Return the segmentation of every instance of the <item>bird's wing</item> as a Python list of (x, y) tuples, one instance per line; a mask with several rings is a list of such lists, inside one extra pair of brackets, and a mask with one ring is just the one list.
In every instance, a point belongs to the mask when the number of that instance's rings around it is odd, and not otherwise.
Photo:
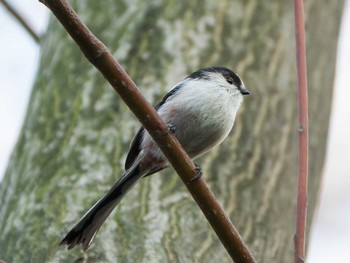
[[(130, 149), (127, 156), (125, 164), (125, 170), (127, 170), (132, 166), (142, 150), (141, 145), (143, 137), (143, 135), (145, 131), (144, 127), (141, 127), (133, 139), (130, 145)], [(177, 92), (180, 88), (182, 84), (183, 83), (180, 83), (177, 85), (165, 95), (161, 102), (156, 105), (155, 108), (158, 111), (159, 108), (172, 96), (177, 93)]]
[(144, 130), (144, 129), (145, 128), (141, 127), (133, 139), (130, 146), (130, 149), (127, 156), (125, 164), (125, 170), (127, 170), (133, 165), (139, 154), (141, 150), (141, 146)]

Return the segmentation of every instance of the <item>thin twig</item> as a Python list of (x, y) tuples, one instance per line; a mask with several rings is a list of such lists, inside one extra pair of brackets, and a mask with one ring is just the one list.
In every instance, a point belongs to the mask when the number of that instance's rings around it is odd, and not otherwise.
[(58, 0), (54, 1), (46, 0), (41, 0), (52, 12), (65, 28), (78, 45), (87, 58), (104, 76), (121, 97), (151, 135), (181, 178), (211, 225), (233, 260), (237, 262), (248, 263), (256, 262), (235, 228), (209, 188), (202, 176), (192, 181), (198, 173), (196, 167), (173, 135), (169, 134), (167, 127), (155, 110), (144, 98), (137, 88), (135, 84), (101, 41), (94, 36), (82, 22), (66, 0)]
[(296, 48), (297, 71), (298, 75), (298, 97), (299, 119), (299, 143), (298, 166), (298, 189), (297, 204), (296, 227), (296, 231), (294, 237), (295, 256), (294, 259), (295, 263), (301, 263), (305, 262), (305, 242), (306, 228), (307, 206), (308, 171), (308, 102), (307, 81), (306, 58), (305, 38), (304, 17), (303, 0), (294, 0), (295, 20)]
[(40, 42), (40, 38), (26, 21), (9, 3), (8, 4), (6, 0), (0, 0), (1, 1), (3, 5), (8, 11), (15, 19), (15, 20), (19, 22), (33, 39), (36, 43), (38, 43)]

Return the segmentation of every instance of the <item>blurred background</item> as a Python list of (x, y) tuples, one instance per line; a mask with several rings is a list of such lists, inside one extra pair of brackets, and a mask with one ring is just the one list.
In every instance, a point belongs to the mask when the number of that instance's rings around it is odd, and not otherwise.
[[(350, 0), (346, 0), (345, 3), (343, 19), (339, 39), (337, 66), (337, 71), (334, 88), (333, 107), (330, 124), (330, 131), (328, 139), (328, 149), (318, 211), (315, 216), (311, 233), (307, 259), (307, 263), (320, 263), (329, 262), (346, 263), (350, 262), (350, 166), (346, 164), (350, 159), (350, 142), (348, 138), (350, 134), (350, 107), (348, 101), (350, 94), (349, 84), (350, 76)], [(0, 182), (4, 173), (13, 147), (17, 140), (25, 114), (31, 89), (35, 76), (39, 60), (40, 51), (39, 47), (32, 39), (4, 8), (0, 4), (0, 33), (2, 37), (0, 43), (0, 121), (1, 125), (0, 132)], [(48, 19), (48, 10), (37, 1), (23, 0), (15, 0), (10, 3), (22, 14), (23, 14), (34, 30), (40, 34), (45, 32)]]

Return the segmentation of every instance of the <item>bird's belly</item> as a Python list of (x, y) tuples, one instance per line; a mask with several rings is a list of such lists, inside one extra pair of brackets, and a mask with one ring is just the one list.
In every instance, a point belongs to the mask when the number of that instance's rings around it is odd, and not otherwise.
[(225, 116), (230, 112), (225, 112), (221, 115), (210, 112), (205, 112), (187, 111), (184, 110), (175, 112), (169, 119), (167, 123), (173, 125), (175, 131), (174, 133), (182, 146), (191, 158), (193, 159), (203, 154), (222, 141), (228, 134), (232, 127), (234, 119), (234, 116)]
[[(206, 93), (204, 97), (197, 98), (199, 96), (193, 97), (193, 93), (187, 94), (184, 92), (179, 95), (176, 100), (169, 101), (162, 107), (157, 110), (159, 114), (166, 124), (172, 125), (174, 130), (174, 134), (177, 138), (182, 146), (191, 158), (194, 159), (205, 153), (215, 146), (222, 142), (226, 138), (232, 127), (235, 119), (235, 115), (239, 104), (234, 104), (231, 97), (219, 90), (212, 93), (209, 97)], [(142, 148), (156, 159), (164, 159), (164, 156), (151, 137), (146, 133), (143, 142)], [(200, 92), (196, 94), (202, 94)]]

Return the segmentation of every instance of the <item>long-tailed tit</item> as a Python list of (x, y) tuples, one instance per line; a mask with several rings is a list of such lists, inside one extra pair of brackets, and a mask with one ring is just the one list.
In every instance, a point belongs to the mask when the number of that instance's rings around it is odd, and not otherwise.
[[(250, 94), (237, 74), (224, 67), (212, 67), (195, 71), (172, 89), (155, 108), (165, 123), (171, 127), (172, 131), (191, 159), (195, 159), (223, 141), (229, 133), (234, 123), (236, 113), (243, 99), (243, 95)], [(132, 141), (125, 165), (126, 172), (115, 184), (80, 220), (69, 232), (59, 244), (67, 245), (69, 249), (81, 244), (84, 250), (87, 250), (98, 230), (116, 206), (140, 178), (155, 173), (169, 166), (169, 162), (145, 129), (141, 127)]]

